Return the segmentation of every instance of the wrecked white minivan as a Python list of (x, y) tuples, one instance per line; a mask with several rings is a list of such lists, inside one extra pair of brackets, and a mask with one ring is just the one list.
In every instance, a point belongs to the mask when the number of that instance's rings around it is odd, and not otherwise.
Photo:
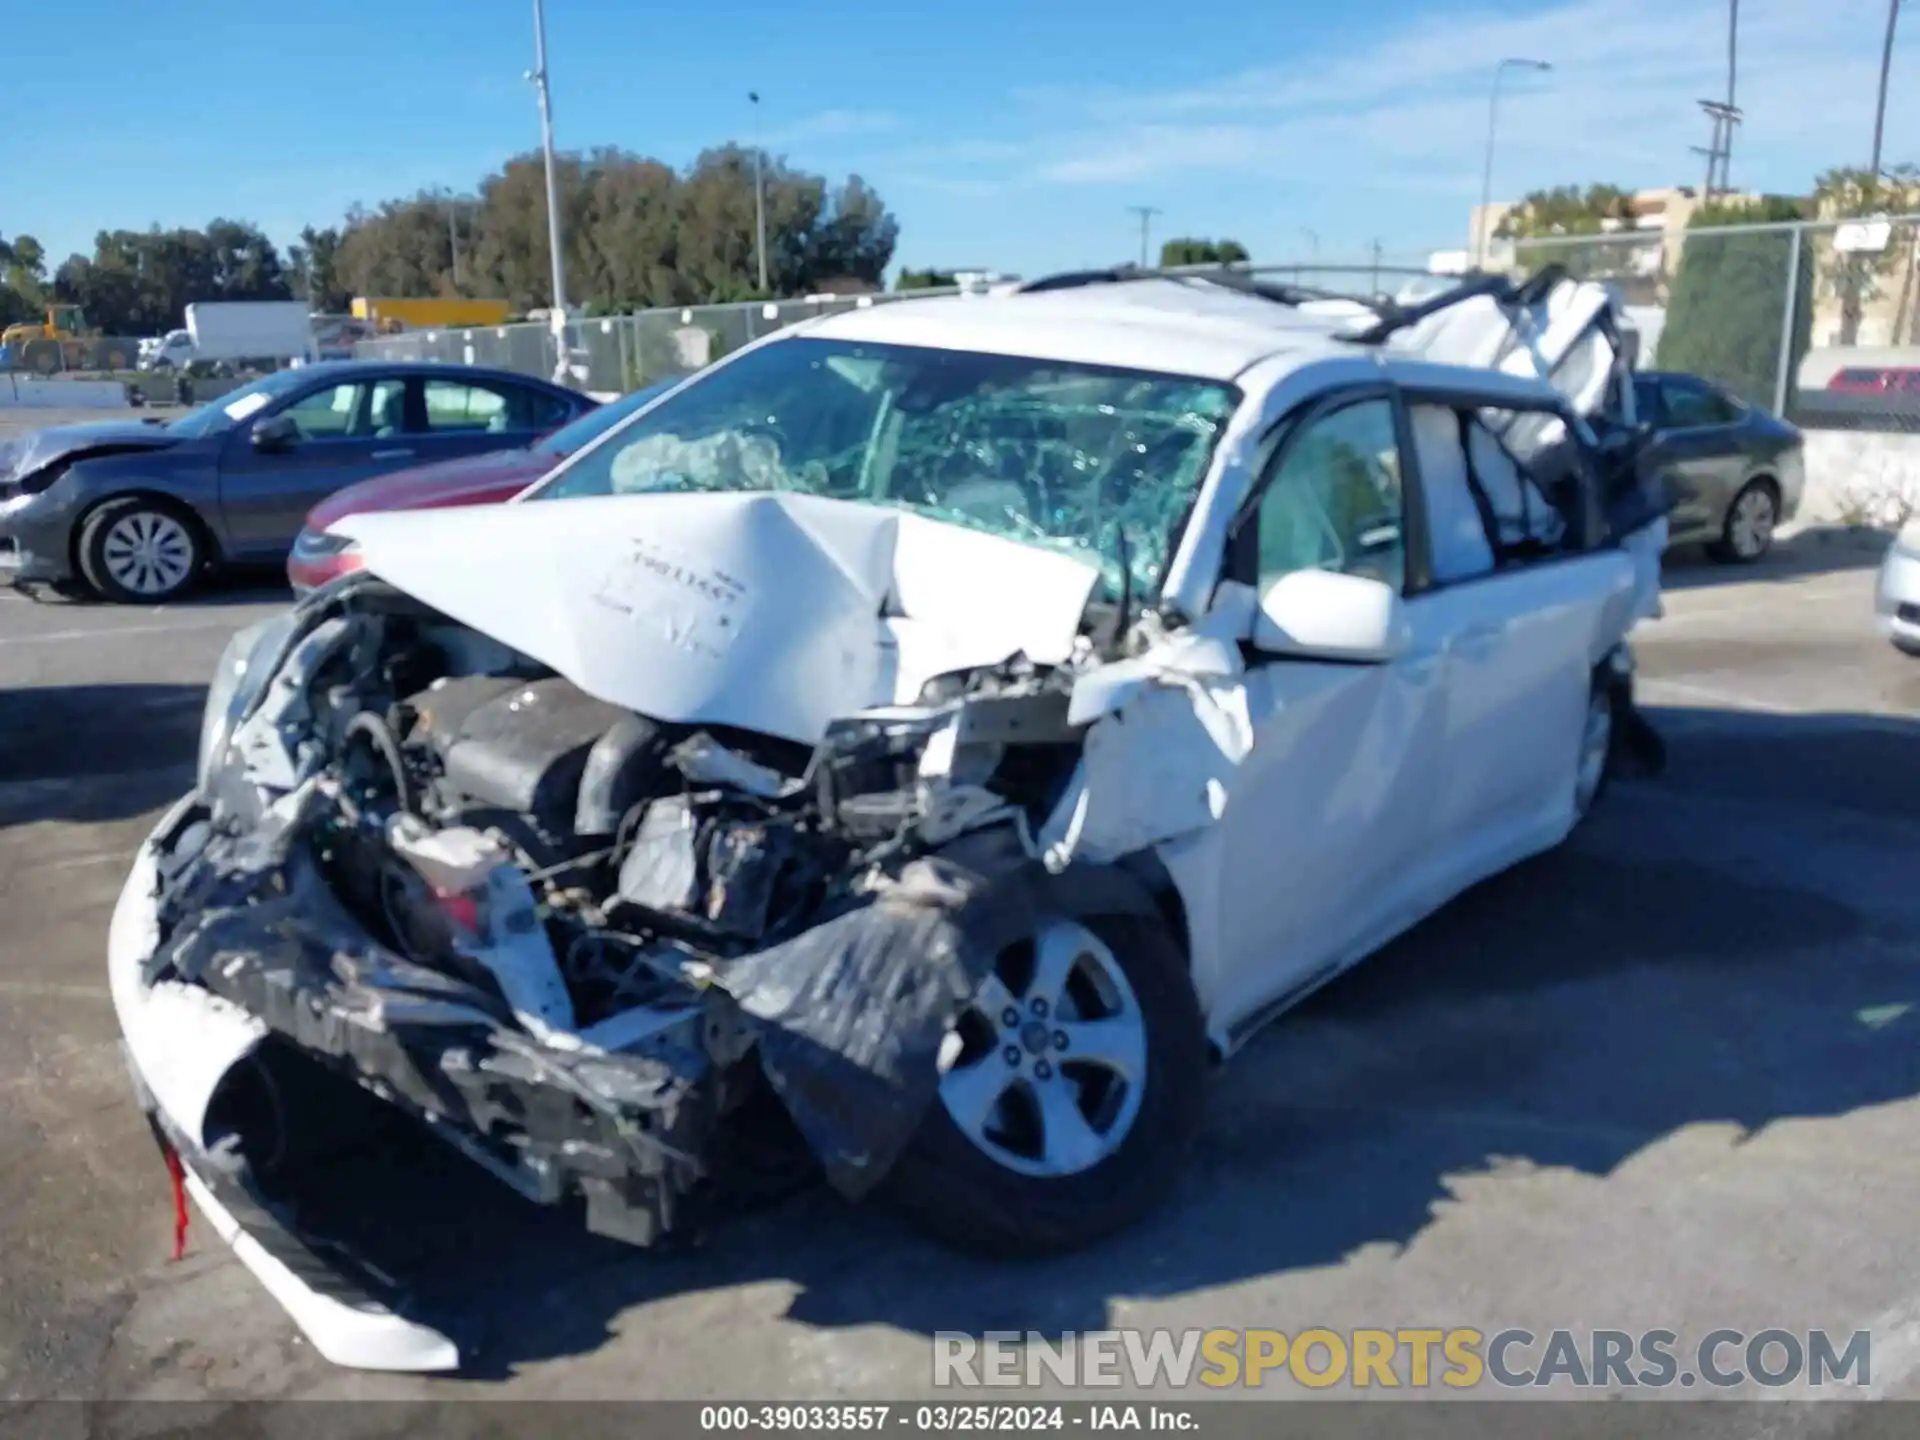
[(1550, 274), (1522, 286), (1480, 277), (1416, 306), (1340, 301), (1248, 279), (1117, 272), (1056, 277), (1001, 296), (874, 306), (780, 332), (669, 392), (508, 506), (352, 517), (366, 566), (233, 642), (210, 693), (196, 785), (145, 843), (113, 917), (111, 989), (143, 1103), (185, 1189), (324, 1354), (349, 1366), (440, 1370), (460, 1363), (456, 1345), (302, 1217), (299, 1187), (314, 1154), (352, 1148), (325, 1096), (372, 1092), (538, 1205), (578, 1207), (590, 1230), (643, 1245), (691, 1226), (756, 1154), (755, 1127), (776, 1116), (845, 1196), (883, 1190), (945, 1240), (1004, 1255), (1081, 1246), (1144, 1216), (1177, 1182), (1210, 1058), (1467, 887), (1566, 836), (1637, 739), (1627, 632), (1656, 608), (1666, 500), (1637, 469), (1628, 350), (1607, 291)]

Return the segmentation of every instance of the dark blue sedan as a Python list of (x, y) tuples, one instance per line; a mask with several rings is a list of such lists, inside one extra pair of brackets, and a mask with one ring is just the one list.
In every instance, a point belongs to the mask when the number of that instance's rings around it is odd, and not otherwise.
[(181, 595), (209, 566), (283, 562), (312, 507), (342, 487), (390, 472), (527, 444), (595, 407), (591, 398), (524, 375), (470, 366), (344, 361), (276, 372), (167, 423), (120, 421), (51, 427), (0, 445), (0, 536), (11, 537), (18, 553), (17, 580), (84, 588), (114, 601), (156, 603)]

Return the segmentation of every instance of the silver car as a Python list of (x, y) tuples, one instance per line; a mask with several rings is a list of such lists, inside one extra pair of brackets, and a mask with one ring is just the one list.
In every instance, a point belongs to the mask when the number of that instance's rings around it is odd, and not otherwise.
[(1876, 609), (1878, 629), (1902, 652), (1920, 657), (1920, 516), (1907, 522), (1887, 551), (1880, 572), (1876, 589)]

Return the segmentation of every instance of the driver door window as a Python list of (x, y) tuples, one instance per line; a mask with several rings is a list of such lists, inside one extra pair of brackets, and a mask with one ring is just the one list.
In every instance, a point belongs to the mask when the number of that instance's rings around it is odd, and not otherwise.
[(1256, 517), (1258, 582), (1262, 589), (1282, 575), (1304, 569), (1330, 570), (1378, 579), (1402, 590), (1406, 574), (1402, 470), (1393, 402), (1380, 398), (1359, 401), (1313, 419), (1282, 451), (1264, 489)]
[(405, 381), (389, 380), (375, 383), (349, 382), (315, 391), (293, 402), (279, 413), (294, 422), (302, 440), (357, 439), (375, 438), (399, 433), (404, 426), (403, 407)]

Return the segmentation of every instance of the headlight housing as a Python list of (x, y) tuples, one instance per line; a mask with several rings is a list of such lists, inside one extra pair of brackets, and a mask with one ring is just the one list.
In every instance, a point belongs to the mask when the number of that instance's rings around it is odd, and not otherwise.
[(229, 642), (210, 681), (201, 728), (196, 776), (199, 788), (204, 794), (224, 757), (235, 726), (260, 698), (272, 676), (273, 664), (296, 625), (291, 610), (241, 630)]
[(355, 542), (346, 536), (303, 529), (296, 539), (293, 549), (295, 556), (304, 559), (316, 559), (332, 557), (351, 549)]

